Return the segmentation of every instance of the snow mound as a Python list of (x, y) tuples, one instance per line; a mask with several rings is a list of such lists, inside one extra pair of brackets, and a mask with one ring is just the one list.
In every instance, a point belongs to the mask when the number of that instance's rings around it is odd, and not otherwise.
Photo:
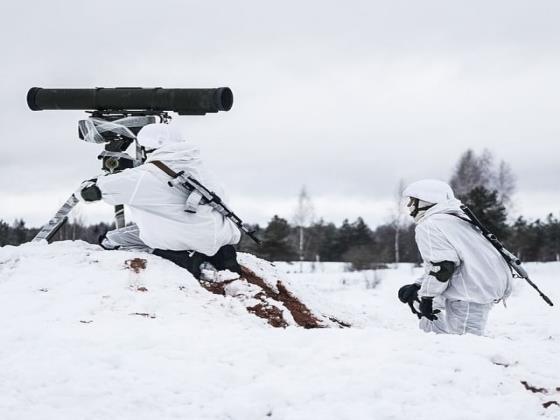
[(189, 317), (189, 322), (204, 324), (223, 321), (255, 324), (250, 315), (255, 315), (275, 327), (300, 326), (307, 328), (319, 328), (338, 325), (325, 316), (313, 314), (309, 308), (288, 290), (289, 282), (272, 264), (248, 254), (240, 254), (239, 260), (243, 268), (243, 276), (228, 272), (207, 272), (206, 280), (199, 282), (185, 270), (156, 256), (142, 253), (115, 251), (106, 252), (97, 246), (81, 242), (67, 242), (50, 244), (28, 244), (18, 247), (5, 247), (0, 255), (0, 269), (1, 281), (12, 286), (11, 292), (32, 296), (32, 304), (37, 306), (37, 313), (42, 312), (42, 305), (46, 304), (61, 308), (65, 315), (76, 317), (83, 323), (97, 322), (106, 319), (134, 316), (141, 316), (152, 319), (163, 318)]
[[(110, 251), (80, 242), (65, 242), (48, 245), (34, 244), (0, 248), (0, 416), (2, 420), (119, 418), (125, 420), (189, 418), (203, 419), (402, 419), (433, 420), (434, 416), (449, 419), (560, 419), (560, 321), (557, 307), (547, 308), (530, 289), (520, 282), (506, 309), (498, 305), (491, 314), (488, 337), (435, 335), (420, 332), (410, 311), (395, 299), (396, 290), (416, 276), (417, 269), (409, 265), (374, 272), (281, 274), (271, 265), (246, 254), (239, 257), (245, 269), (242, 279), (223, 274), (215, 279), (220, 293), (209, 292), (184, 270), (163, 259), (145, 254)], [(270, 321), (248, 310), (263, 302), (254, 296), (266, 289), (271, 296), (281, 295), (283, 286), (325, 327), (334, 312), (355, 327), (301, 329), (288, 306), (288, 295), (271, 300), (271, 307), (283, 309), (287, 328), (270, 328)], [(557, 301), (560, 296), (560, 263), (528, 266), (535, 280)]]
[(3, 309), (9, 313), (18, 313), (21, 301), (25, 301), (30, 323), (38, 322), (37, 317), (47, 317), (67, 326), (76, 322), (89, 323), (109, 323), (130, 322), (130, 318), (142, 314), (159, 322), (187, 322), (204, 326), (219, 322), (238, 323), (249, 326), (267, 326), (263, 321), (253, 319), (239, 302), (232, 298), (215, 296), (202, 289), (196, 280), (185, 270), (158, 257), (147, 254), (118, 251), (104, 251), (100, 247), (81, 242), (57, 242), (50, 245), (29, 243), (18, 247), (5, 247), (0, 249), (0, 284), (4, 292), (11, 295), (12, 299), (4, 304)]

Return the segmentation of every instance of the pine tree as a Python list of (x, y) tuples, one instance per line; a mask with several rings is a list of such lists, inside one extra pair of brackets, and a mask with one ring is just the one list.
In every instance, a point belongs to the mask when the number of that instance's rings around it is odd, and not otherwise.
[(9, 225), (9, 224), (0, 219), (0, 246), (9, 245), (13, 245), (11, 232), (12, 234), (12, 230)]
[(16, 219), (13, 224), (13, 231), (12, 233), (14, 242), (18, 245), (26, 242), (28, 238), (28, 231), (25, 225), (25, 223), (23, 219)]
[(461, 201), (471, 209), (484, 226), (500, 238), (505, 238), (508, 232), (508, 228), (506, 223), (507, 217), (507, 213), (505, 207), (499, 200), (497, 191), (490, 191), (484, 187), (480, 186), (473, 189), (467, 194), (460, 197)]
[(290, 237), (292, 233), (292, 229), (286, 220), (275, 215), (263, 232), (262, 244), (260, 248), (260, 255), (269, 260), (274, 261), (290, 261), (294, 260), (297, 254)]
[(549, 214), (547, 218), (546, 235), (546, 245), (549, 249), (548, 260), (560, 261), (560, 220), (554, 217), (553, 214)]

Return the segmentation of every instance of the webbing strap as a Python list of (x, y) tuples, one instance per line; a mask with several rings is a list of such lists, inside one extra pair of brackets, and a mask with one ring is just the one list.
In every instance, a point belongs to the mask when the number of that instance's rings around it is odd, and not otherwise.
[(478, 227), (473, 221), (468, 218), (464, 217), (461, 216), (455, 213), (445, 213), (451, 215), (464, 221), (476, 227)]
[(176, 178), (180, 175), (174, 171), (162, 162), (161, 161), (153, 160), (155, 161), (150, 161), (148, 162), (153, 164), (168, 175), (173, 178)]
[[(187, 198), (185, 204), (185, 212), (192, 213), (196, 213), (200, 204), (207, 204), (208, 200), (205, 199), (200, 192), (199, 192), (191, 185), (182, 185), (183, 188), (187, 190)], [(172, 187), (176, 187), (180, 184), (182, 184), (181, 177), (183, 171), (177, 173), (165, 164), (163, 162), (155, 160), (148, 162), (153, 164), (173, 179), (167, 183)]]
[[(487, 241), (489, 241), (500, 254), (504, 260), (505, 260), (512, 275), (512, 277), (518, 277), (515, 272), (511, 264), (500, 249), (496, 247), (494, 243), (487, 237), (479, 226), (467, 216), (468, 217), (463, 217), (457, 214), (453, 213), (447, 213), (458, 218), (470, 224), (476, 228), (478, 229), (478, 230)], [(495, 302), (498, 304), (499, 300)], [(505, 305), (505, 301), (504, 299), (504, 303)]]

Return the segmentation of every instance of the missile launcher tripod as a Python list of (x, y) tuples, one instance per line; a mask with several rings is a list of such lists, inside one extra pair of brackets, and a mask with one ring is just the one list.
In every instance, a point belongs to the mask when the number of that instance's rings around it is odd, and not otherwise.
[[(79, 138), (87, 142), (105, 144), (104, 150), (98, 155), (98, 159), (102, 160), (102, 170), (107, 173), (114, 173), (143, 164), (145, 157), (144, 150), (137, 144), (136, 137), (141, 127), (158, 122), (168, 122), (171, 118), (167, 112), (133, 111), (93, 111), (88, 119), (79, 121), (78, 126)], [(79, 201), (74, 192), (65, 202), (48, 222), (44, 225), (31, 242), (38, 242), (44, 240), (50, 243), (52, 239), (68, 220), (69, 215)], [(116, 205), (114, 209), (116, 228), (125, 227), (124, 205)], [(135, 146), (135, 157), (130, 156), (126, 151), (134, 142)]]

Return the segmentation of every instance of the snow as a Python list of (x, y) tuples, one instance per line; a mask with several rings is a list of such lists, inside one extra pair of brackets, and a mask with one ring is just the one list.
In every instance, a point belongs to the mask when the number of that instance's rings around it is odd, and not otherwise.
[[(306, 330), (298, 327), (274, 328), (246, 311), (245, 305), (235, 298), (236, 290), (219, 297), (203, 289), (187, 272), (155, 256), (106, 250), (80, 242), (61, 242), (49, 245), (35, 244), (0, 248), (0, 419), (55, 419), (365, 419), (560, 419), (560, 406), (543, 407), (542, 403), (560, 398), (560, 319), (557, 306), (550, 309), (524, 282), (518, 282), (507, 308), (496, 306), (490, 317), (487, 337), (427, 335), (417, 329), (415, 317), (396, 298), (396, 290), (420, 273), (420, 269), (406, 263), (384, 270), (349, 273), (331, 266), (322, 271), (286, 274), (285, 284), (314, 311), (352, 323), (355, 327)], [(528, 264), (533, 279), (560, 305), (560, 263)], [(146, 269), (136, 273), (124, 262), (138, 257), (147, 259)], [(548, 390), (547, 394), (528, 392), (520, 381)], [(253, 267), (259, 261), (245, 255), (241, 259)], [(261, 274), (276, 277), (262, 263)]]

